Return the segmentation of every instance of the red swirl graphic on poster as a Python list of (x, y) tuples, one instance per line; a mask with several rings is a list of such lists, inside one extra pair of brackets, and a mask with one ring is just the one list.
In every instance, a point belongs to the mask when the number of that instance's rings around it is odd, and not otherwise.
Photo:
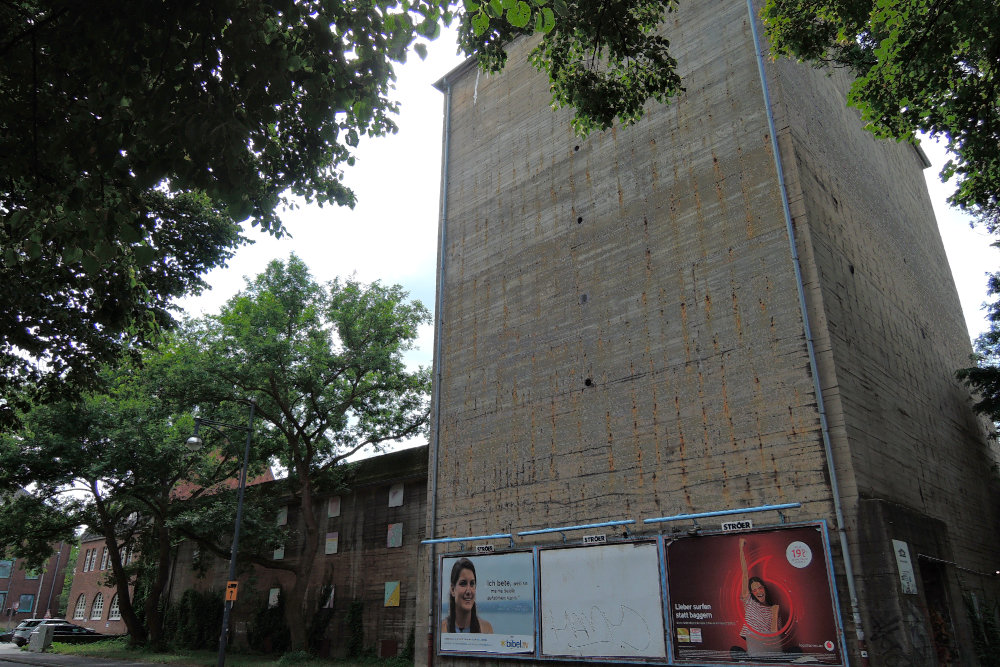
[(678, 662), (705, 662), (726, 663), (750, 660), (781, 664), (807, 661), (816, 664), (843, 665), (838, 617), (834, 606), (826, 555), (827, 551), (822, 525), (808, 525), (744, 533), (704, 535), (678, 538), (667, 543), (668, 607), (674, 659)]

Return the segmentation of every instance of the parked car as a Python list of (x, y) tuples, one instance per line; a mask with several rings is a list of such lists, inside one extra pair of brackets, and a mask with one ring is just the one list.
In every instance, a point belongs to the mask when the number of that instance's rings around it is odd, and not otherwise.
[(32, 631), (39, 625), (43, 624), (59, 626), (60, 625), (72, 625), (64, 619), (44, 618), (37, 619), (28, 619), (21, 622), (13, 631), (11, 640), (18, 646), (22, 646), (28, 643)]
[(118, 635), (109, 635), (103, 634), (88, 628), (69, 623), (56, 624), (53, 631), (53, 642), (70, 643), (88, 643), (111, 638)]

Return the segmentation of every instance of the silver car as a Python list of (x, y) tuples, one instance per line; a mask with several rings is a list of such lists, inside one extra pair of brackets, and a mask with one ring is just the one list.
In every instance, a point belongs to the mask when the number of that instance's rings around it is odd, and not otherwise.
[(12, 641), (19, 647), (28, 643), (32, 632), (36, 627), (43, 624), (58, 625), (65, 625), (70, 623), (64, 619), (56, 619), (52, 618), (46, 619), (28, 619), (20, 623), (14, 630), (12, 637)]

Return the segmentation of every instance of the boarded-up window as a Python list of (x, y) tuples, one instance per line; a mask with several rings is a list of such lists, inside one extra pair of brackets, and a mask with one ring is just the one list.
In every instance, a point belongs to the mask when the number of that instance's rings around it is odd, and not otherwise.
[(331, 532), (326, 534), (325, 548), (324, 553), (328, 555), (338, 553), (338, 548), (339, 536), (338, 532)]
[(402, 547), (402, 531), (403, 523), (394, 523), (388, 525), (387, 538), (387, 548)]
[(390, 486), (388, 505), (390, 507), (397, 507), (403, 505), (403, 494), (404, 488), (402, 483), (398, 483)]

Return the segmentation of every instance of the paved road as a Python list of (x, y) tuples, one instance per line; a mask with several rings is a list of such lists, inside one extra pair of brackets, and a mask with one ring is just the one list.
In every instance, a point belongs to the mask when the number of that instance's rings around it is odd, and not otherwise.
[(12, 643), (6, 642), (0, 642), (0, 667), (9, 667), (15, 665), (53, 666), (74, 667), (147, 667), (152, 663), (113, 660), (95, 659), (96, 658), (40, 653), (33, 653), (19, 648)]

